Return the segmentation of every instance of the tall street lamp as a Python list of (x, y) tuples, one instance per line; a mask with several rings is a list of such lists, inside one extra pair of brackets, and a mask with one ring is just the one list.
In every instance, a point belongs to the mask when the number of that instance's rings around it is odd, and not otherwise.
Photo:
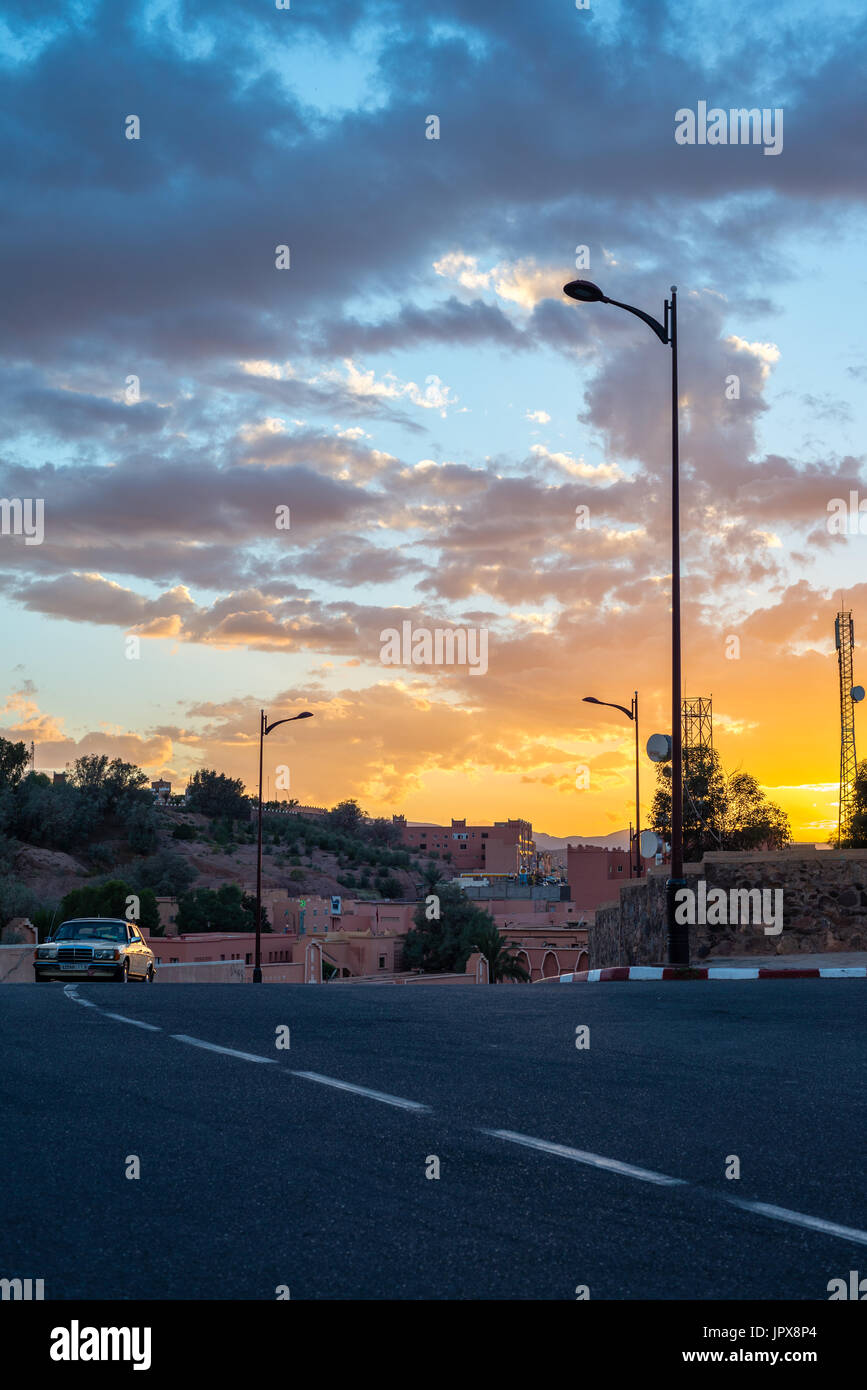
[(675, 903), (677, 890), (684, 887), (682, 830), (683, 818), (681, 677), (680, 540), (679, 501), (678, 359), (677, 338), (677, 286), (671, 286), (671, 299), (664, 302), (664, 320), (663, 324), (638, 308), (609, 298), (593, 282), (578, 280), (564, 286), (564, 293), (579, 302), (612, 304), (642, 319), (663, 343), (672, 349), (671, 417), (672, 421), (672, 632), (671, 647), (672, 689), (672, 809), (670, 876), (666, 881), (667, 948), (668, 964), (689, 965), (689, 944), (688, 925), (675, 922)]
[(261, 958), (261, 886), (262, 864), (262, 830), (263, 812), (262, 801), (263, 755), (264, 738), (277, 726), (296, 720), (313, 717), (312, 712), (306, 711), (294, 716), (268, 723), (264, 709), (260, 711), (259, 781), (258, 792), (258, 826), (256, 904), (255, 953), (255, 960), (253, 974), (253, 983), (262, 983)]
[(594, 697), (583, 697), (583, 701), (606, 707), (616, 708), (624, 713), (635, 724), (635, 787), (636, 813), (634, 846), (635, 850), (635, 878), (641, 878), (642, 866), (640, 847), (640, 805), (639, 782), (639, 738), (638, 693), (636, 689), (633, 697), (630, 708), (616, 703), (602, 701)]

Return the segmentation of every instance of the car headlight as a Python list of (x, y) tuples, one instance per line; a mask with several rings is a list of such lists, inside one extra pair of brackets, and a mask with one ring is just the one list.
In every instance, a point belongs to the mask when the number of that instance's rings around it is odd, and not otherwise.
[(36, 955), (38, 959), (48, 959), (56, 957), (56, 947), (53, 948), (41, 947), (37, 949)]
[(94, 951), (94, 959), (98, 960), (115, 959), (119, 953), (114, 949), (98, 949)]

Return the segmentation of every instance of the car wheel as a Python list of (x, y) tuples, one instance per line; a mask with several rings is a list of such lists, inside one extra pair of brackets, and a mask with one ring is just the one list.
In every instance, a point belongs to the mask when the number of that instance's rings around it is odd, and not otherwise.
[(151, 984), (154, 980), (154, 968), (152, 964), (150, 964), (147, 969), (145, 977), (145, 982)]
[(124, 960), (122, 967), (117, 977), (117, 980), (125, 984), (129, 982), (129, 960)]

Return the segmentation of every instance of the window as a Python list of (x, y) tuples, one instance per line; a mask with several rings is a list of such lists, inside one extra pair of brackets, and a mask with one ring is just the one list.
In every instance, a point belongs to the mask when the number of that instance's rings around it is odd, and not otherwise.
[(379, 968), (383, 970), (386, 966), (386, 955), (379, 955)]

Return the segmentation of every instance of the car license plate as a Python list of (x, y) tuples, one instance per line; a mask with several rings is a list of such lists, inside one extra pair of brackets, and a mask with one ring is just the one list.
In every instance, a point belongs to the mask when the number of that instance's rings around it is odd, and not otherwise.
[(60, 971), (83, 971), (88, 969), (88, 963), (60, 963)]

